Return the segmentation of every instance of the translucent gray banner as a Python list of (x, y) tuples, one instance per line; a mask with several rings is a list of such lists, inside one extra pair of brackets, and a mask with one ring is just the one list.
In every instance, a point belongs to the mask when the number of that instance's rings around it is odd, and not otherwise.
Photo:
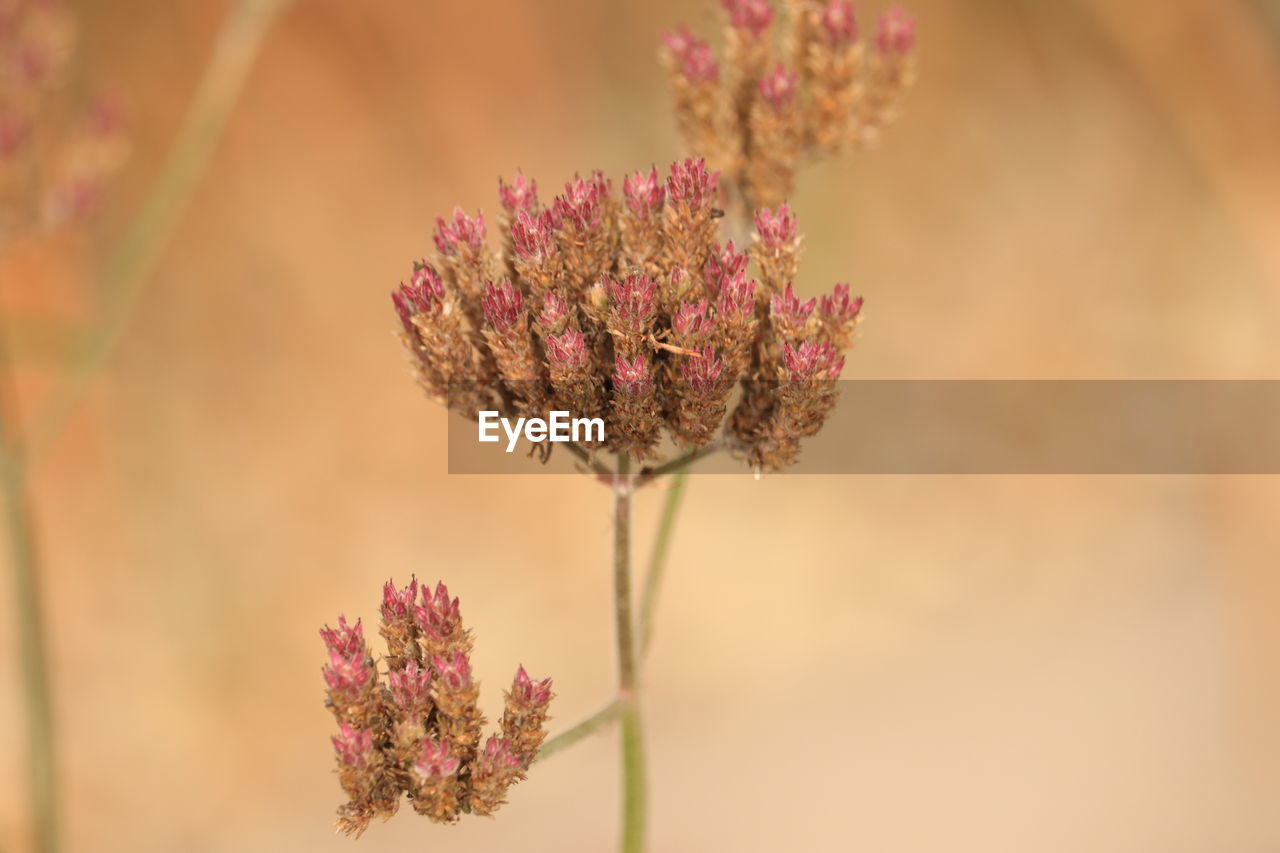
[[(1054, 381), (1035, 380), (851, 380), (838, 382), (840, 399), (820, 433), (804, 441), (798, 463), (782, 472), (789, 474), (1280, 474), (1280, 380)], [(492, 426), (501, 440), (480, 443), (477, 423), (451, 414), (448, 445), (449, 472), (460, 474), (573, 473), (585, 464), (563, 445), (555, 444), (545, 465), (523, 440), (508, 454), (508, 440), (500, 426)], [(751, 474), (755, 472), (723, 450), (698, 461), (694, 473)], [(664, 443), (650, 466), (658, 465), (681, 451)], [(611, 463), (608, 453), (599, 452), (600, 462)]]

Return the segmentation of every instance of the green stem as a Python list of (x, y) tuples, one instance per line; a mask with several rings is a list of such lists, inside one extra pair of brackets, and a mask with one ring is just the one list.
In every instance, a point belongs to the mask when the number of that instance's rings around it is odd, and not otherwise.
[(619, 719), (625, 706), (622, 700), (615, 700), (599, 711), (572, 727), (547, 740), (538, 750), (536, 760), (541, 761), (575, 744), (608, 725)]
[(667, 492), (654, 542), (639, 611), (639, 637), (641, 660), (647, 657), (652, 638), (654, 614), (664, 578), (676, 521), (687, 480), (687, 472), (682, 470), (674, 475)]
[(59, 848), (52, 704), (39, 584), (40, 576), (25, 456), (18, 427), (20, 419), (7, 347), (0, 346), (0, 487), (4, 501), (4, 517), (13, 581), (13, 607), (17, 629), (24, 698), (28, 756), (28, 785), (35, 849), (41, 853), (53, 853)]
[(27, 442), (27, 460), (32, 463), (61, 432), (121, 339), (130, 318), (221, 137), (245, 83), (262, 40), (287, 0), (238, 0), (224, 23), (178, 136), (152, 190), (105, 269), (102, 280), (103, 310), (73, 351), (69, 373), (47, 403), (35, 414)]
[(619, 673), (619, 697), (623, 704), (622, 717), (623, 812), (621, 846), (622, 853), (641, 853), (645, 845), (646, 780), (639, 698), (639, 689), (630, 570), (630, 542), (632, 486), (629, 474), (629, 460), (626, 454), (619, 454), (617, 473), (614, 483), (614, 565), (615, 609)]

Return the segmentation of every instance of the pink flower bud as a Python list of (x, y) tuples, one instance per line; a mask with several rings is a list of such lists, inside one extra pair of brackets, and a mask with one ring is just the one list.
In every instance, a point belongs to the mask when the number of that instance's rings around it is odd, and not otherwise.
[(31, 124), (27, 118), (0, 102), (0, 161), (6, 160), (14, 156), (25, 143), (29, 137)]
[(756, 281), (747, 279), (744, 272), (739, 272), (731, 278), (725, 279), (721, 284), (717, 305), (717, 313), (727, 318), (737, 315), (742, 318), (749, 317), (755, 306), (755, 293), (757, 285)]
[(762, 97), (776, 112), (780, 112), (788, 106), (795, 95), (798, 79), (796, 74), (788, 71), (783, 64), (779, 63), (773, 71), (764, 75), (761, 79), (759, 85), (759, 90)]
[(510, 214), (514, 214), (520, 211), (535, 212), (538, 206), (536, 181), (526, 178), (523, 173), (518, 171), (513, 183), (509, 185), (499, 178), (499, 195), (501, 203), (506, 211)]
[(338, 618), (338, 628), (334, 629), (326, 626), (320, 630), (320, 635), (330, 653), (336, 653), (344, 657), (363, 656), (364, 642), (361, 620), (357, 620), (354, 625), (349, 625), (344, 615)]
[(478, 252), (482, 249), (486, 232), (483, 214), (478, 211), (474, 219), (468, 217), (459, 206), (454, 210), (452, 224), (446, 222), (443, 217), (437, 217), (436, 222), (437, 227), (434, 237), (435, 245), (442, 255), (455, 255), (460, 245), (465, 245), (473, 252)]
[(782, 294), (774, 295), (771, 300), (771, 309), (773, 316), (779, 318), (795, 328), (803, 327), (814, 310), (817, 303), (816, 298), (812, 298), (803, 303), (795, 296), (791, 283), (788, 283)]
[(588, 360), (588, 354), (582, 334), (576, 329), (568, 328), (559, 336), (548, 336), (547, 341), (547, 353), (548, 359), (552, 365), (558, 368), (576, 368), (586, 365)]
[(850, 298), (850, 286), (846, 284), (836, 284), (832, 294), (823, 296), (820, 303), (820, 312), (823, 317), (839, 321), (849, 321), (857, 317), (863, 304), (863, 297)]
[(899, 6), (893, 6), (879, 17), (876, 38), (876, 47), (879, 52), (886, 55), (894, 54), (903, 55), (909, 54), (914, 49), (916, 21)]
[(514, 249), (520, 259), (540, 263), (552, 256), (556, 250), (556, 233), (558, 226), (555, 214), (549, 210), (534, 215), (522, 210), (518, 212), (512, 226), (512, 237)]
[(512, 744), (510, 740), (492, 735), (487, 739), (484, 749), (477, 758), (477, 775), (482, 777), (491, 776), (506, 771), (520, 770), (523, 766), (523, 760), (512, 751)]
[(383, 621), (388, 624), (393, 624), (410, 616), (414, 607), (418, 592), (418, 583), (414, 577), (410, 584), (399, 591), (391, 580), (386, 582), (383, 589), (384, 599), (381, 608), (381, 613)]
[(772, 9), (766, 0), (722, 0), (722, 5), (728, 14), (732, 25), (735, 29), (744, 30), (757, 37), (768, 27), (772, 19)]
[(553, 291), (549, 291), (544, 298), (542, 310), (536, 320), (537, 325), (546, 332), (553, 333), (558, 333), (562, 331), (569, 314), (569, 307), (565, 300)]
[(461, 621), (458, 598), (450, 599), (447, 588), (441, 581), (436, 587), (433, 596), (428, 586), (422, 585), (422, 605), (414, 607), (420, 628), (429, 635), (438, 640), (444, 640), (456, 632), (460, 627)]
[(755, 215), (755, 224), (756, 232), (765, 247), (772, 250), (776, 250), (788, 246), (797, 236), (797, 223), (787, 204), (783, 203), (775, 213), (766, 208), (759, 209)]
[(666, 188), (667, 197), (674, 203), (684, 203), (693, 209), (697, 209), (710, 206), (716, 196), (719, 173), (708, 169), (704, 160), (689, 158), (672, 164)]
[(858, 33), (853, 4), (847, 0), (831, 0), (820, 16), (821, 23), (824, 30), (831, 42), (837, 45), (848, 45), (855, 41)]
[(790, 380), (796, 382), (817, 379), (837, 379), (846, 361), (833, 345), (823, 342), (804, 341), (796, 349), (789, 343), (783, 344), (783, 358)]
[(710, 45), (692, 34), (687, 28), (682, 26), (676, 31), (663, 33), (662, 37), (665, 47), (679, 63), (681, 74), (691, 82), (716, 82), (719, 78), (720, 70)]
[(700, 357), (689, 357), (681, 362), (681, 375), (697, 394), (708, 395), (713, 394), (724, 368), (723, 360), (716, 357), (712, 348), (708, 346), (703, 348)]
[(409, 284), (401, 284), (399, 290), (391, 294), (393, 304), (405, 330), (412, 334), (414, 329), (412, 318), (418, 314), (435, 315), (444, 299), (444, 283), (435, 269), (424, 262), (415, 264)]
[(680, 338), (687, 340), (697, 340), (710, 332), (711, 323), (708, 314), (708, 300), (702, 299), (695, 302), (683, 302), (672, 316), (672, 327)]
[(469, 661), (463, 651), (456, 651), (450, 660), (439, 656), (433, 657), (432, 664), (437, 676), (450, 692), (459, 692), (471, 686), (471, 674)]
[(485, 318), (498, 333), (509, 332), (516, 324), (522, 312), (522, 297), (520, 292), (508, 279), (496, 284), (491, 282), (486, 285), (482, 303), (482, 307)]
[(551, 698), (552, 679), (548, 678), (540, 681), (535, 681), (530, 678), (523, 666), (519, 666), (513, 682), (511, 695), (527, 708), (534, 708), (547, 705)]
[(430, 705), (431, 670), (421, 666), (414, 660), (410, 659), (401, 670), (388, 672), (389, 689), (393, 700), (398, 707), (407, 711), (423, 710)]
[(648, 173), (640, 171), (626, 177), (623, 183), (623, 194), (629, 209), (639, 218), (650, 218), (660, 210), (664, 202), (665, 192), (655, 167)]
[(654, 317), (655, 309), (654, 302), (657, 290), (657, 282), (642, 275), (631, 275), (620, 281), (606, 278), (604, 280), (613, 310), (626, 330), (635, 333), (641, 332)]
[(608, 184), (600, 173), (596, 172), (589, 181), (578, 177), (566, 184), (564, 194), (555, 198), (553, 205), (553, 214), (578, 231), (591, 231), (600, 225), (602, 211), (601, 202), (608, 190)]
[(705, 265), (706, 279), (712, 289), (718, 291), (725, 280), (745, 271), (749, 260), (748, 255), (744, 252), (738, 252), (732, 240), (726, 243), (723, 249), (717, 244), (713, 244)]
[(437, 741), (430, 739), (425, 739), (423, 745), (421, 757), (414, 763), (414, 769), (417, 774), (424, 779), (440, 779), (452, 776), (458, 771), (460, 764), (459, 758), (450, 757), (449, 742), (443, 739)]
[(620, 354), (615, 357), (615, 372), (613, 378), (615, 389), (626, 395), (637, 396), (650, 392), (654, 386), (654, 381), (649, 369), (648, 358), (645, 353), (640, 353), (632, 361)]
[(339, 760), (343, 765), (357, 769), (367, 766), (372, 756), (373, 746), (373, 732), (358, 729), (346, 722), (339, 722), (340, 733), (330, 737)]

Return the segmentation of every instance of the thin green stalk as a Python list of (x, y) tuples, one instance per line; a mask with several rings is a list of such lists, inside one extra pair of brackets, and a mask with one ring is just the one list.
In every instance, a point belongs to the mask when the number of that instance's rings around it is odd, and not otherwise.
[(652, 639), (654, 614), (664, 578), (676, 521), (679, 512), (687, 478), (687, 472), (682, 470), (675, 474), (668, 488), (654, 542), (640, 605), (638, 626), (641, 660), (646, 659)]
[(642, 853), (645, 843), (646, 797), (645, 763), (640, 712), (638, 672), (635, 637), (635, 619), (632, 599), (630, 565), (630, 542), (632, 486), (629, 474), (629, 460), (626, 454), (619, 454), (617, 473), (614, 484), (614, 564), (615, 608), (619, 672), (619, 696), (624, 705), (621, 718), (622, 733), (623, 803), (621, 850), (625, 853)]
[(4, 388), (0, 388), (0, 448), (4, 451), (0, 464), (0, 488), (3, 492), (5, 525), (12, 573), (14, 617), (17, 629), (24, 699), (28, 757), (27, 776), (35, 849), (41, 853), (55, 853), (59, 848), (52, 703), (48, 677), (48, 664), (39, 585), (40, 580), (25, 461), (16, 428), (18, 418), (9, 376), (10, 364), (5, 358), (0, 366)]
[(539, 749), (535, 760), (541, 761), (575, 744), (619, 719), (626, 704), (621, 700), (615, 700), (599, 711), (572, 727), (547, 740)]
[(61, 386), (35, 415), (27, 440), (27, 461), (35, 461), (65, 426), (122, 337), (129, 320), (215, 149), (237, 102), (265, 34), (288, 0), (240, 0), (232, 9), (220, 33), (177, 138), (151, 192), (119, 246), (107, 263), (102, 279), (103, 305), (101, 313), (72, 352), (72, 364)]

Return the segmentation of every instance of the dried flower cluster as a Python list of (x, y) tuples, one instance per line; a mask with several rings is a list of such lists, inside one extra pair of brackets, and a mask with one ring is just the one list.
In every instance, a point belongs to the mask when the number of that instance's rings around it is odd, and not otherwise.
[(435, 259), (415, 264), (411, 278), (391, 295), (418, 380), (429, 396), (474, 418), (481, 409), (542, 418), (549, 409), (567, 410), (575, 417), (604, 417), (607, 449), (643, 460), (656, 454), (664, 429), (681, 448), (704, 446), (720, 433), (735, 387), (744, 385), (740, 400), (728, 421), (729, 447), (758, 470), (774, 470), (794, 462), (800, 439), (817, 431), (835, 401), (836, 386), (862, 305), (843, 284), (821, 299), (798, 300), (793, 291), (800, 243), (794, 216), (786, 205), (757, 212), (751, 247), (718, 242), (718, 175), (697, 159), (674, 163), (664, 181), (655, 168), (625, 177), (620, 200), (601, 173), (573, 180), (546, 206), (539, 201), (536, 184), (520, 174), (511, 185), (501, 182), (500, 249), (487, 246), (485, 217), (456, 210), (450, 220), (437, 219)]
[(839, 154), (848, 148), (869, 143), (895, 118), (899, 103), (915, 78), (915, 22), (897, 6), (879, 16), (870, 46), (860, 41), (853, 5), (847, 0), (787, 0), (784, 33), (776, 33), (775, 10), (767, 0), (721, 0), (727, 16), (723, 62), (717, 59), (710, 45), (683, 27), (664, 35), (662, 57), (671, 79), (679, 128), (687, 146), (721, 171), (748, 211), (776, 206), (791, 196), (796, 169), (804, 158)]
[(49, 226), (84, 217), (96, 209), (108, 178), (120, 167), (126, 148), (118, 109), (101, 97), (82, 109), (70, 129), (59, 128), (48, 98), (60, 81), (71, 57), (75, 31), (74, 20), (64, 0), (0, 0), (0, 241), (9, 234), (36, 224)]
[(506, 790), (524, 777), (544, 738), (548, 706), (552, 696), (550, 679), (534, 682), (520, 666), (508, 693), (499, 732), (481, 741), (485, 720), (477, 705), (479, 685), (472, 676), (469, 657), (472, 647), (471, 633), (463, 628), (457, 601), (442, 583), (431, 589), (414, 580), (402, 589), (388, 581), (384, 588), (380, 632), (386, 643), (385, 680), (380, 674), (364, 638), (360, 621), (352, 625), (340, 616), (337, 627), (320, 631), (330, 658), (322, 673), (328, 688), (327, 703), (338, 722), (339, 733), (333, 737), (339, 777), (349, 801), (339, 809), (339, 828), (349, 834), (363, 832), (373, 817), (390, 818), (406, 793), (416, 811), (438, 822), (454, 822), (463, 813), (491, 815), (503, 804)]

